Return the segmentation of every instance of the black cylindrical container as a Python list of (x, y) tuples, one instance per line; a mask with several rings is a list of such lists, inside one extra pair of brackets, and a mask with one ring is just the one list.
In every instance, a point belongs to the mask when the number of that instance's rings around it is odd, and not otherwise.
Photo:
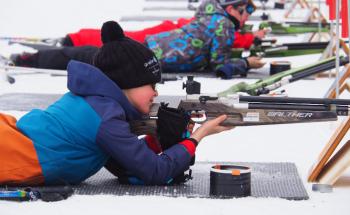
[(251, 195), (251, 170), (248, 166), (228, 165), (216, 165), (211, 168), (210, 175), (210, 195), (221, 197), (245, 197)]
[(277, 73), (285, 71), (291, 69), (291, 63), (288, 61), (274, 61), (270, 63), (270, 75), (273, 75)]

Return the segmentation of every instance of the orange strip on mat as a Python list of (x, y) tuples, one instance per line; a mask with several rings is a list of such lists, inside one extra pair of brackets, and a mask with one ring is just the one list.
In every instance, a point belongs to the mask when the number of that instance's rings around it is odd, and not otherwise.
[(16, 126), (16, 119), (10, 115), (0, 114), (0, 138), (1, 136), (0, 145), (0, 184), (13, 185), (36, 185), (43, 184), (44, 180), (41, 169), (35, 149), (33, 144), (31, 140), (19, 131)]

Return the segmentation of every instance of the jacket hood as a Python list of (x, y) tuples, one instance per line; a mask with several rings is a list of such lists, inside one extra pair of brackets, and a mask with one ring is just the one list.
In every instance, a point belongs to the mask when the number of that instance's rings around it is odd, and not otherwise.
[(217, 1), (218, 0), (206, 0), (201, 3), (196, 12), (195, 16), (198, 17), (211, 15), (218, 14), (228, 17), (228, 15), (226, 12)]
[(141, 113), (134, 108), (129, 101), (120, 88), (101, 71), (97, 68), (91, 65), (77, 61), (71, 60), (67, 67), (68, 78), (67, 85), (68, 89), (73, 93), (84, 97), (87, 96), (97, 96), (108, 97), (118, 102), (122, 106), (125, 111), (127, 119), (135, 119), (141, 117)]

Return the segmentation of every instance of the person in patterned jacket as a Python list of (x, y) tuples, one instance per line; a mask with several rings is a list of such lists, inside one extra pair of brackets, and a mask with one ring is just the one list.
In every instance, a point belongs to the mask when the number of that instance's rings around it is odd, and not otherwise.
[[(218, 75), (227, 78), (238, 73), (244, 75), (250, 67), (259, 67), (263, 65), (262, 63), (251, 65), (248, 59), (232, 59), (231, 48), (234, 42), (234, 33), (240, 28), (240, 21), (248, 1), (246, 0), (207, 0), (202, 2), (197, 11), (194, 20), (188, 24), (178, 29), (157, 34), (146, 37), (146, 43), (160, 61), (165, 71), (170, 72), (188, 72), (209, 69), (213, 71), (218, 71)], [(229, 64), (231, 69), (220, 70), (225, 64)]]

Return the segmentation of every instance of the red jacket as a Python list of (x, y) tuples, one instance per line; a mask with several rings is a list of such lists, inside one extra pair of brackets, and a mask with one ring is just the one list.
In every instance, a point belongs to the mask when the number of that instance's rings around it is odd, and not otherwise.
[[(194, 18), (189, 19), (179, 18), (176, 23), (169, 20), (164, 20), (161, 24), (148, 28), (138, 31), (124, 31), (125, 35), (133, 39), (142, 43), (145, 41), (145, 36), (172, 30), (177, 28), (181, 28), (182, 26), (187, 24), (193, 20)], [(98, 47), (102, 46), (101, 35), (100, 29), (82, 29), (75, 33), (69, 33), (68, 35), (72, 41), (74, 46), (82, 46), (89, 45)], [(254, 38), (254, 34), (248, 33), (242, 34), (238, 32), (235, 32), (235, 39), (233, 47), (236, 48), (243, 48), (248, 49), (252, 45)]]

